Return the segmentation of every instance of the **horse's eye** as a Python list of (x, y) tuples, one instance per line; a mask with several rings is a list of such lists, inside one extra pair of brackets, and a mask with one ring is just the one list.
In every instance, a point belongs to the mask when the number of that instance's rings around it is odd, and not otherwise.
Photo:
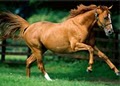
[(109, 19), (107, 15), (106, 17), (103, 18), (106, 20), (108, 20)]

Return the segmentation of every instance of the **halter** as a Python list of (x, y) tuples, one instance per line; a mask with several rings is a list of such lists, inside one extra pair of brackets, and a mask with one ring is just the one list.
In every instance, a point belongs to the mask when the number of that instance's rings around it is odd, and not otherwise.
[(95, 9), (95, 17), (96, 21), (98, 21), (101, 25), (100, 27), (98, 24), (99, 27), (105, 29), (105, 27), (113, 23), (104, 24), (105, 22), (105, 21), (104, 19), (104, 23), (102, 23), (99, 19), (97, 11)]

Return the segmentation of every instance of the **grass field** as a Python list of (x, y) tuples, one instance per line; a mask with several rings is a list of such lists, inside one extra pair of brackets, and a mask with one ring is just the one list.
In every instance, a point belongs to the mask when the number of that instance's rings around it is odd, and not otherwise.
[(53, 80), (52, 82), (50, 81), (45, 80), (45, 79), (42, 74), (38, 69), (36, 65), (37, 64), (33, 64), (31, 71), (31, 77), (29, 78), (26, 77), (25, 70), (25, 65), (23, 64), (0, 64), (0, 86), (119, 86), (120, 84), (120, 77), (117, 77), (112, 70), (110, 70), (108, 66), (104, 63), (100, 61), (101, 62), (98, 62), (96, 61), (93, 67), (93, 70), (95, 70), (91, 73), (87, 73), (86, 70), (88, 63), (86, 60), (79, 60), (81, 61), (76, 60), (75, 62), (69, 62), (61, 61), (57, 60), (59, 61), (45, 61), (45, 67), (48, 73)]

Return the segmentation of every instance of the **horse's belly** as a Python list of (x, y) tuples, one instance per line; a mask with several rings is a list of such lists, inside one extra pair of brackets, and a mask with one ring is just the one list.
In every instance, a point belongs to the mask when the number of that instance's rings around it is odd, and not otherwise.
[(69, 51), (70, 46), (69, 43), (65, 42), (54, 42), (56, 43), (52, 42), (48, 44), (43, 45), (45, 46), (45, 47), (53, 52), (60, 53), (68, 53)]
[(68, 53), (68, 48), (70, 48), (66, 46), (58, 47), (60, 46), (53, 48), (48, 49), (50, 50), (57, 53)]
[(49, 29), (45, 28), (44, 31), (40, 31), (42, 32), (40, 38), (40, 40), (45, 47), (50, 50), (57, 53), (69, 53), (70, 51), (70, 47), (71, 49), (70, 45), (70, 41), (68, 35), (69, 31), (67, 30), (63, 27), (55, 27), (57, 26), (50, 28)]

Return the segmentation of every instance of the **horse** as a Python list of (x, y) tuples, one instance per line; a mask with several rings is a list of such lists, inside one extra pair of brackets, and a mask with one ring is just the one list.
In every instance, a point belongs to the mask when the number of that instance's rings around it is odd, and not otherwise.
[(59, 53), (72, 53), (77, 52), (83, 50), (87, 50), (89, 53), (89, 64), (87, 68), (87, 71), (90, 72), (92, 71), (92, 66), (94, 62), (94, 58), (93, 55), (96, 55), (105, 61), (108, 65), (116, 74), (116, 75), (120, 75), (120, 73), (118, 69), (116, 67), (103, 52), (100, 51), (95, 44), (95, 37), (93, 29), (94, 28), (96, 24), (97, 25), (104, 30), (106, 35), (108, 36), (114, 32), (113, 30), (110, 12), (109, 10), (113, 7), (111, 5), (110, 7), (104, 6), (97, 6), (93, 4), (88, 6), (86, 6), (82, 4), (80, 4), (76, 9), (72, 9), (70, 12), (70, 14), (66, 20), (60, 23), (55, 23), (44, 21), (37, 22), (32, 24), (29, 24), (26, 20), (19, 16), (10, 12), (0, 12), (0, 39), (4, 40), (5, 39), (10, 38), (8, 37), (14, 38), (16, 37), (16, 33), (17, 31), (21, 32), (17, 35), (18, 38), (22, 38), (26, 42), (27, 46), (31, 49), (32, 53), (30, 57), (26, 59), (26, 74), (29, 78), (30, 76), (30, 72), (31, 64), (36, 61), (37, 63), (38, 68), (40, 69), (46, 79), (50, 81), (52, 80), (49, 76), (45, 69), (43, 62), (43, 55), (47, 50), (51, 50), (52, 52)]

